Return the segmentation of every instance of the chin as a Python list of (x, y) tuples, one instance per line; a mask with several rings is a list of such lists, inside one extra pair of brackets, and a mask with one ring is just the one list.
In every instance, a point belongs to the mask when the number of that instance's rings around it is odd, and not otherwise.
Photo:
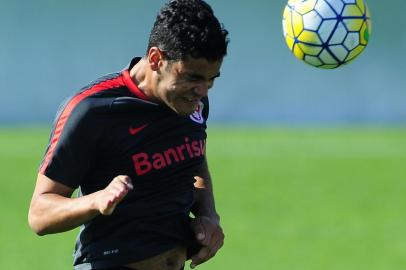
[(178, 114), (182, 116), (187, 116), (191, 115), (194, 111), (194, 110), (190, 111), (177, 111)]
[(176, 113), (182, 116), (188, 116), (194, 113), (196, 107), (186, 106), (178, 106), (172, 105), (174, 106), (170, 106)]
[(188, 116), (192, 114), (195, 110), (196, 109), (182, 108), (176, 108), (174, 109), (176, 113), (182, 116)]

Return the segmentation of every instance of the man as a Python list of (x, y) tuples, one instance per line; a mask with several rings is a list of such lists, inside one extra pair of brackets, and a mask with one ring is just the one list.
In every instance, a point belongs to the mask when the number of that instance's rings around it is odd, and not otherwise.
[[(83, 89), (63, 104), (58, 112), (47, 151), (40, 168), (29, 211), (29, 224), (37, 234), (42, 235), (67, 231), (81, 225), (75, 248), (74, 269), (127, 269), (150, 270), (181, 270), (189, 257), (193, 268), (213, 257), (223, 244), (224, 237), (215, 208), (210, 176), (205, 155), (206, 121), (208, 114), (208, 91), (219, 74), (223, 58), (226, 54), (228, 41), (227, 32), (220, 24), (209, 5), (202, 0), (173, 0), (162, 7), (152, 29), (146, 55), (132, 60), (128, 68), (121, 72), (104, 76)], [(80, 197), (70, 198), (77, 187)]]

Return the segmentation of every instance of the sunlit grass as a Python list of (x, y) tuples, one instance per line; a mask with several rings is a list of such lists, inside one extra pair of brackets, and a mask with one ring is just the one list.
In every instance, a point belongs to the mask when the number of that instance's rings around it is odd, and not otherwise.
[[(405, 212), (406, 206), (406, 129), (293, 129), (211, 128), (209, 132), (207, 153), (214, 183), (218, 209), (226, 235), (225, 246), (213, 260), (199, 267), (201, 269), (311, 270), (394, 270), (403, 269), (406, 264), (406, 216)], [(76, 231), (38, 238), (27, 226), (27, 212), (39, 164), (46, 147), (49, 129), (16, 129), (0, 129), (0, 163), (2, 175), (1, 184), (2, 195), (0, 231), (2, 242), (0, 246), (0, 269), (25, 269), (37, 270), (72, 269), (72, 254)]]

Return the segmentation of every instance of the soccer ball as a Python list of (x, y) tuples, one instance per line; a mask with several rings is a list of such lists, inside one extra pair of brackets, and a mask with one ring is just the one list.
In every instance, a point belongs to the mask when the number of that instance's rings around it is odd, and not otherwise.
[(366, 4), (365, 0), (289, 0), (284, 10), (283, 19), (283, 29), (286, 42), (289, 48), (296, 57), (315, 67), (331, 69), (336, 68), (353, 60), (364, 50), (367, 45), (371, 31), (371, 26), (370, 13)]

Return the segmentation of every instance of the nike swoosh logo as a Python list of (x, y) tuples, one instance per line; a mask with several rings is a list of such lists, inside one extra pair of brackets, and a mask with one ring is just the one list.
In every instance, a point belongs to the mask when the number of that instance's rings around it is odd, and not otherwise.
[(129, 128), (129, 132), (131, 135), (135, 135), (149, 125), (147, 124), (143, 124), (145, 125), (135, 128), (131, 127)]

